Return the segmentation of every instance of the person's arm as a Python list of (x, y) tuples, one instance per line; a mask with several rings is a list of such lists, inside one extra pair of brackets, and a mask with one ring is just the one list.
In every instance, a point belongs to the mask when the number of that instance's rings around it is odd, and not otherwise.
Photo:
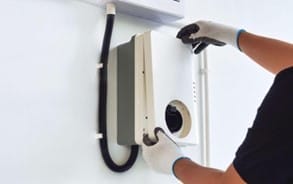
[(282, 41), (255, 35), (251, 33), (246, 32), (243, 30), (212, 22), (208, 21), (199, 21), (192, 24), (186, 26), (181, 29), (177, 34), (177, 38), (181, 39), (183, 43), (191, 44), (194, 49), (194, 53), (197, 54), (199, 53), (210, 44), (218, 46), (222, 46), (228, 44), (233, 46), (241, 50), (256, 62), (269, 71), (275, 74), (286, 68), (293, 66), (293, 45)]
[(246, 32), (244, 32), (240, 35), (239, 40), (239, 45), (242, 51), (251, 58), (257, 63), (268, 70), (269, 71), (275, 74), (286, 68), (293, 66), (293, 46), (292, 44), (277, 40), (256, 35)]
[(174, 166), (174, 172), (177, 177), (185, 184), (245, 184), (245, 183), (238, 174), (233, 165), (231, 164), (227, 170), (226, 171), (222, 171), (220, 170), (207, 167), (204, 167), (188, 159), (182, 159), (178, 161), (177, 161), (175, 165)]
[(156, 129), (155, 134), (158, 140), (154, 145), (146, 145), (147, 141), (145, 139), (143, 146), (142, 144), (143, 157), (146, 162), (150, 167), (159, 172), (167, 174), (173, 174), (181, 181), (185, 184), (244, 184), (244, 182), (238, 174), (232, 165), (224, 172), (219, 170), (201, 166), (194, 162), (188, 158), (184, 157), (179, 147), (160, 129)]

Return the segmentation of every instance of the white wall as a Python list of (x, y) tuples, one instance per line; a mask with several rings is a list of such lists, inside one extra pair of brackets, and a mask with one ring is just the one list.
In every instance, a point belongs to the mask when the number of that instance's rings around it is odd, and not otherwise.
[[(174, 178), (157, 174), (149, 170), (140, 157), (134, 168), (123, 175), (111, 173), (103, 164), (95, 137), (96, 127), (97, 87), (97, 80), (95, 66), (99, 54), (105, 19), (103, 9), (75, 0), (2, 0), (0, 8), (0, 20), (1, 24), (0, 45), (0, 141), (1, 148), (0, 157), (0, 183), (23, 184), (52, 183), (61, 184), (87, 183), (177, 183)], [(272, 81), (272, 76), (249, 61), (247, 57), (229, 47), (209, 49), (210, 78), (211, 128), (211, 166), (225, 168), (232, 160), (235, 152), (244, 137), (246, 129), (252, 122), (257, 107)], [(292, 1), (245, 1), (241, 2), (229, 0), (217, 1), (207, 0), (202, 2), (189, 0), (187, 8), (188, 17), (185, 21), (201, 19), (208, 19), (224, 22), (263, 34), (269, 35), (292, 41), (293, 26), (290, 26), (292, 14), (289, 8), (293, 5)], [(148, 29), (156, 29), (170, 33), (174, 33), (174, 29), (166, 27), (161, 27), (157, 24), (126, 16), (120, 16), (117, 21), (113, 37), (113, 45), (126, 41), (135, 33), (144, 31)], [(123, 157), (127, 153), (121, 150), (116, 157)], [(186, 150), (189, 154), (193, 152)]]

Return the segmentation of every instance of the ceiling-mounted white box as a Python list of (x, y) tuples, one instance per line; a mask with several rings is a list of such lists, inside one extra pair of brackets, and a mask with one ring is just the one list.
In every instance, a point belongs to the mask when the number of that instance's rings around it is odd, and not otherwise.
[(117, 8), (117, 12), (119, 12), (135, 16), (152, 20), (158, 22), (168, 22), (178, 20), (184, 18), (184, 1), (186, 0), (88, 0), (92, 2), (98, 3), (98, 5), (104, 5), (107, 3), (111, 2), (115, 4)]

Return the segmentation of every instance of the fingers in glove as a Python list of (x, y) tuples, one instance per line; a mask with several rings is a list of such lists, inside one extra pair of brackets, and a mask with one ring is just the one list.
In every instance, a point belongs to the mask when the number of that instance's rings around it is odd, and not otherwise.
[(200, 28), (199, 27), (197, 24), (191, 24), (189, 25), (188, 25), (184, 27), (178, 32), (176, 37), (182, 40), (184, 44), (185, 43), (193, 43), (194, 41), (194, 39), (190, 39), (190, 35), (198, 32)]
[(159, 140), (158, 135), (157, 136), (158, 132), (160, 132), (165, 133), (163, 129), (159, 127), (156, 127), (154, 130), (155, 135), (156, 137), (156, 141), (151, 140), (148, 134), (144, 134), (143, 137), (143, 143), (147, 146), (152, 146), (156, 144)]
[(211, 38), (205, 37), (201, 37), (194, 40), (196, 40), (196, 43), (193, 43), (192, 46), (194, 50), (194, 53), (197, 54), (198, 54), (208, 46), (211, 44), (217, 46), (223, 46), (227, 44), (225, 43)]
[(159, 143), (159, 141), (161, 142), (165, 142), (163, 143), (171, 141), (172, 142), (177, 145), (165, 132), (162, 128), (158, 127), (154, 129), (156, 137)]
[(144, 145), (149, 146), (155, 145), (157, 142), (158, 141), (153, 141), (150, 139), (148, 134), (144, 134), (143, 137), (143, 141)]
[(143, 147), (153, 146), (160, 142), (160, 144), (164, 144), (171, 141), (172, 142), (177, 145), (165, 132), (162, 128), (158, 127), (154, 129), (154, 132), (156, 137), (156, 141), (151, 140), (148, 135), (149, 134), (145, 134), (143, 137)]
[(194, 53), (197, 54), (198, 54), (203, 50), (210, 44), (203, 42), (201, 43), (194, 49)]
[(158, 135), (156, 134), (160, 131), (164, 133), (166, 132), (160, 127), (156, 127), (154, 130), (155, 135)]
[(202, 40), (200, 41), (207, 43), (212, 44), (216, 46), (223, 46), (227, 44), (225, 43), (220, 41), (207, 37), (203, 37), (199, 39)]

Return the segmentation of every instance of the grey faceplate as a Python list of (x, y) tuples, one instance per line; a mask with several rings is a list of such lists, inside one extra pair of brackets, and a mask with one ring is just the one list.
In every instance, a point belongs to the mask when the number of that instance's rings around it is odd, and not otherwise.
[(134, 83), (135, 77), (135, 58), (134, 51), (135, 43), (134, 38), (131, 41), (122, 45), (118, 46), (117, 51), (117, 127), (118, 129), (117, 134), (117, 138), (118, 144), (123, 145), (131, 145), (135, 144), (135, 134), (134, 130), (135, 126), (135, 81)]

